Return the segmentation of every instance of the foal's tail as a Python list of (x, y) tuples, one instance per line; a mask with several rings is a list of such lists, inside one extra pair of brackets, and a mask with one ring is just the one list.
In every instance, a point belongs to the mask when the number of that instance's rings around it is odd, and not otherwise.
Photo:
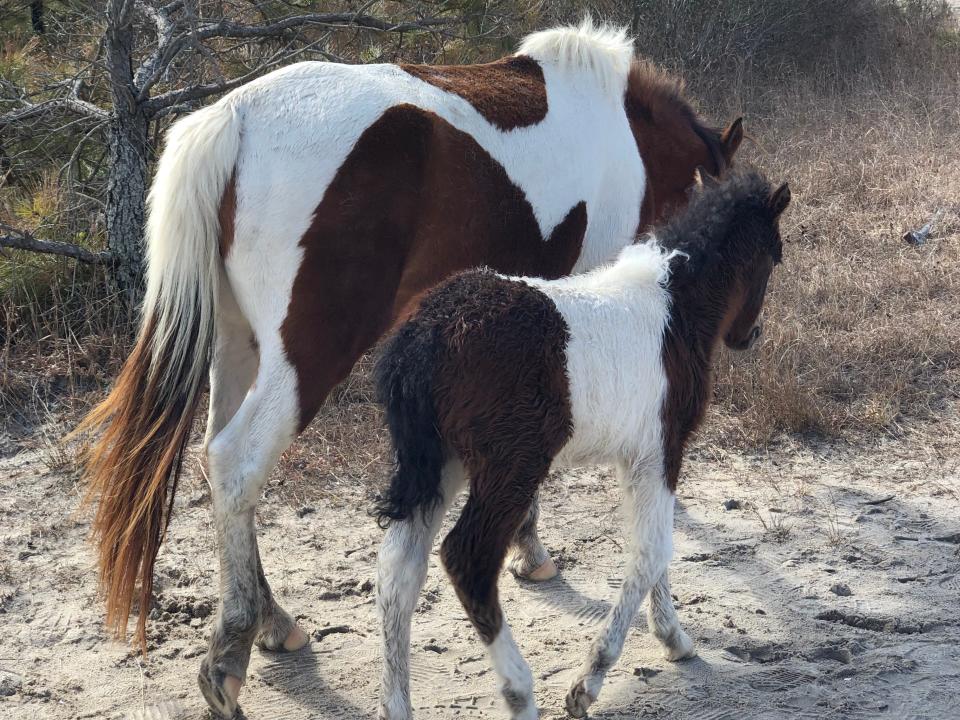
[(89, 482), (86, 499), (100, 498), (92, 528), (99, 550), (99, 579), (106, 601), (106, 624), (118, 638), (125, 636), (134, 596), (139, 592), (138, 640), (145, 649), (145, 624), (151, 601), (154, 563), (171, 514), (178, 477), (209, 364), (222, 262), (219, 251), (219, 210), (239, 152), (239, 120), (232, 106), (221, 102), (182, 119), (170, 129), (148, 200), (146, 296), (138, 340), (108, 397), (82, 421), (76, 432), (103, 431), (84, 450), (84, 473)]
[(418, 508), (428, 517), (442, 499), (441, 484), (444, 454), (434, 401), (434, 372), (440, 352), (439, 334), (436, 329), (414, 317), (405, 323), (387, 343), (376, 368), (376, 382), (379, 399), (385, 408), (386, 420), (395, 450), (395, 469), (386, 495), (377, 502), (373, 510), (379, 525), (386, 528), (392, 520), (408, 519)]

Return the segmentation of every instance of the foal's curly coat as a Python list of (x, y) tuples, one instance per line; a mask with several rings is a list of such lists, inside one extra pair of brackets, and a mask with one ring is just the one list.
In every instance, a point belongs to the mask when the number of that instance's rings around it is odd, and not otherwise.
[(693, 655), (693, 643), (680, 627), (670, 596), (667, 569), (671, 553), (673, 497), (684, 445), (701, 419), (709, 399), (710, 359), (720, 337), (732, 348), (746, 347), (760, 334), (757, 322), (770, 273), (783, 254), (777, 220), (790, 199), (786, 185), (774, 191), (760, 174), (746, 172), (697, 192), (688, 210), (643, 243), (624, 248), (616, 262), (586, 274), (553, 281), (505, 277), (484, 269), (464, 273), (427, 294), (418, 312), (389, 340), (377, 370), (377, 382), (396, 450), (396, 471), (377, 511), (381, 524), (390, 526), (379, 557), (378, 604), (382, 619), (384, 659), (381, 717), (409, 717), (407, 657), (411, 614), (424, 576), (426, 557), (444, 511), (466, 483), (471, 491), (461, 516), (442, 544), (441, 557), (465, 609), (489, 652), (512, 718), (536, 718), (532, 676), (515, 645), (498, 601), (496, 576), (541, 482), (552, 468), (598, 464), (616, 464), (627, 500), (627, 533), (634, 553), (620, 596), (567, 697), (567, 711), (581, 718), (598, 695), (604, 676), (620, 654), (627, 631), (643, 597), (650, 591), (650, 626), (672, 660)]

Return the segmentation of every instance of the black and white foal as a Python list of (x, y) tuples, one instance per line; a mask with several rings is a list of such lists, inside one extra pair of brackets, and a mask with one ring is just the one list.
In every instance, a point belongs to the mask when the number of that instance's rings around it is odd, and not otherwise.
[(540, 485), (552, 468), (602, 464), (616, 465), (626, 499), (626, 531), (632, 552), (621, 593), (566, 697), (566, 708), (573, 717), (583, 717), (600, 690), (606, 673), (620, 655), (627, 632), (644, 597), (650, 592), (649, 625), (672, 661), (695, 654), (693, 644), (678, 622), (668, 583), (674, 497), (685, 441), (700, 421), (709, 399), (711, 355), (721, 338), (731, 348), (747, 348), (759, 334), (758, 320), (771, 270), (782, 258), (778, 219), (791, 198), (787, 184), (774, 191), (759, 173), (739, 174), (698, 191), (686, 211), (643, 243), (625, 248), (614, 263), (583, 275), (552, 281), (506, 277), (484, 270), (465, 272), (428, 293), (419, 310), (387, 343), (376, 377), (396, 452), (396, 471), (378, 511), (381, 524), (390, 524), (379, 555), (378, 605), (384, 638), (380, 718), (411, 718), (408, 663), (411, 618), (426, 574), (428, 554), (445, 511), (466, 485), (470, 495), (455, 526), (442, 543), (441, 557), (460, 599), (488, 651), (512, 718), (536, 719), (532, 673), (517, 649), (498, 601), (497, 582), (506, 555)]

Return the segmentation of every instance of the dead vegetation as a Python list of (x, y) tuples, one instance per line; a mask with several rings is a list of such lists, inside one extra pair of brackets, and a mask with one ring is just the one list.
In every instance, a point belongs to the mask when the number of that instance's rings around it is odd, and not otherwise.
[[(693, 2), (601, 4), (594, 11), (634, 26), (640, 51), (684, 73), (705, 114), (720, 121), (744, 114), (751, 140), (741, 150), (741, 161), (761, 166), (775, 181), (790, 180), (795, 199), (785, 220), (785, 263), (776, 273), (766, 311), (765, 341), (747, 355), (722, 353), (717, 363), (717, 400), (706, 433), (707, 441), (758, 447), (783, 436), (845, 438), (900, 432), (906, 423), (935, 421), (958, 394), (960, 369), (960, 121), (960, 35), (935, 2), (901, 3), (861, 0), (833, 25), (829, 12), (844, 13), (837, 3), (810, 2), (807, 14), (772, 24), (774, 4), (726, 0), (708, 12)], [(125, 355), (134, 323), (106, 288), (104, 268), (80, 266), (72, 260), (10, 252), (0, 258), (0, 444), (30, 442), (29, 435), (53, 415), (67, 423), (103, 390)], [(376, 477), (387, 445), (368, 380), (370, 357), (363, 361), (280, 465), (280, 491), (294, 504), (309, 504), (305, 484), (332, 498), (338, 486)], [(85, 223), (70, 208), (79, 197), (53, 163), (67, 151), (49, 144), (35, 157), (21, 144), (14, 162), (0, 163), (0, 220), (31, 229), (65, 229), (51, 234), (95, 247), (104, 240), (96, 202), (82, 202)], [(580, 15), (583, 7), (544, 3), (497, 16), (495, 33), (450, 39), (428, 59), (451, 61), (495, 57), (527, 29)], [(13, 33), (0, 52), (0, 71), (20, 81), (51, 72), (35, 39)], [(936, 227), (921, 246), (907, 244), (901, 237), (937, 216)], [(655, 41), (679, 24), (702, 32), (678, 34), (672, 44)], [(309, 477), (310, 483), (285, 485), (283, 478)], [(796, 50), (804, 36), (819, 50)], [(90, 164), (100, 157), (87, 140)], [(423, 44), (413, 43), (411, 52), (423, 54)], [(403, 57), (405, 49), (398, 45), (391, 56)]]
[[(788, 178), (794, 190), (794, 203), (785, 219), (785, 262), (775, 275), (766, 309), (765, 340), (748, 356), (723, 355), (719, 360), (717, 392), (726, 432), (758, 445), (783, 432), (831, 435), (896, 431), (905, 418), (935, 419), (960, 390), (960, 159), (952, 149), (960, 143), (960, 87), (956, 79), (919, 96), (917, 87), (868, 88), (834, 97), (799, 93), (782, 96), (774, 112), (750, 117), (756, 143), (750, 157), (774, 178)], [(940, 214), (934, 230), (921, 247), (907, 244), (901, 236)]]

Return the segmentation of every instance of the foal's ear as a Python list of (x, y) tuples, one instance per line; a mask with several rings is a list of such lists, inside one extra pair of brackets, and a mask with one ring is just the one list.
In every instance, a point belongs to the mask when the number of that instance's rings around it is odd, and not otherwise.
[(791, 199), (791, 192), (788, 183), (785, 183), (770, 195), (769, 206), (775, 217), (779, 216), (788, 205)]
[(739, 117), (732, 122), (721, 134), (720, 140), (723, 154), (728, 163), (732, 162), (733, 157), (742, 142), (744, 136), (743, 125), (743, 118)]
[(697, 167), (694, 173), (694, 186), (699, 190), (715, 187), (719, 185), (719, 181), (713, 176), (701, 165)]

